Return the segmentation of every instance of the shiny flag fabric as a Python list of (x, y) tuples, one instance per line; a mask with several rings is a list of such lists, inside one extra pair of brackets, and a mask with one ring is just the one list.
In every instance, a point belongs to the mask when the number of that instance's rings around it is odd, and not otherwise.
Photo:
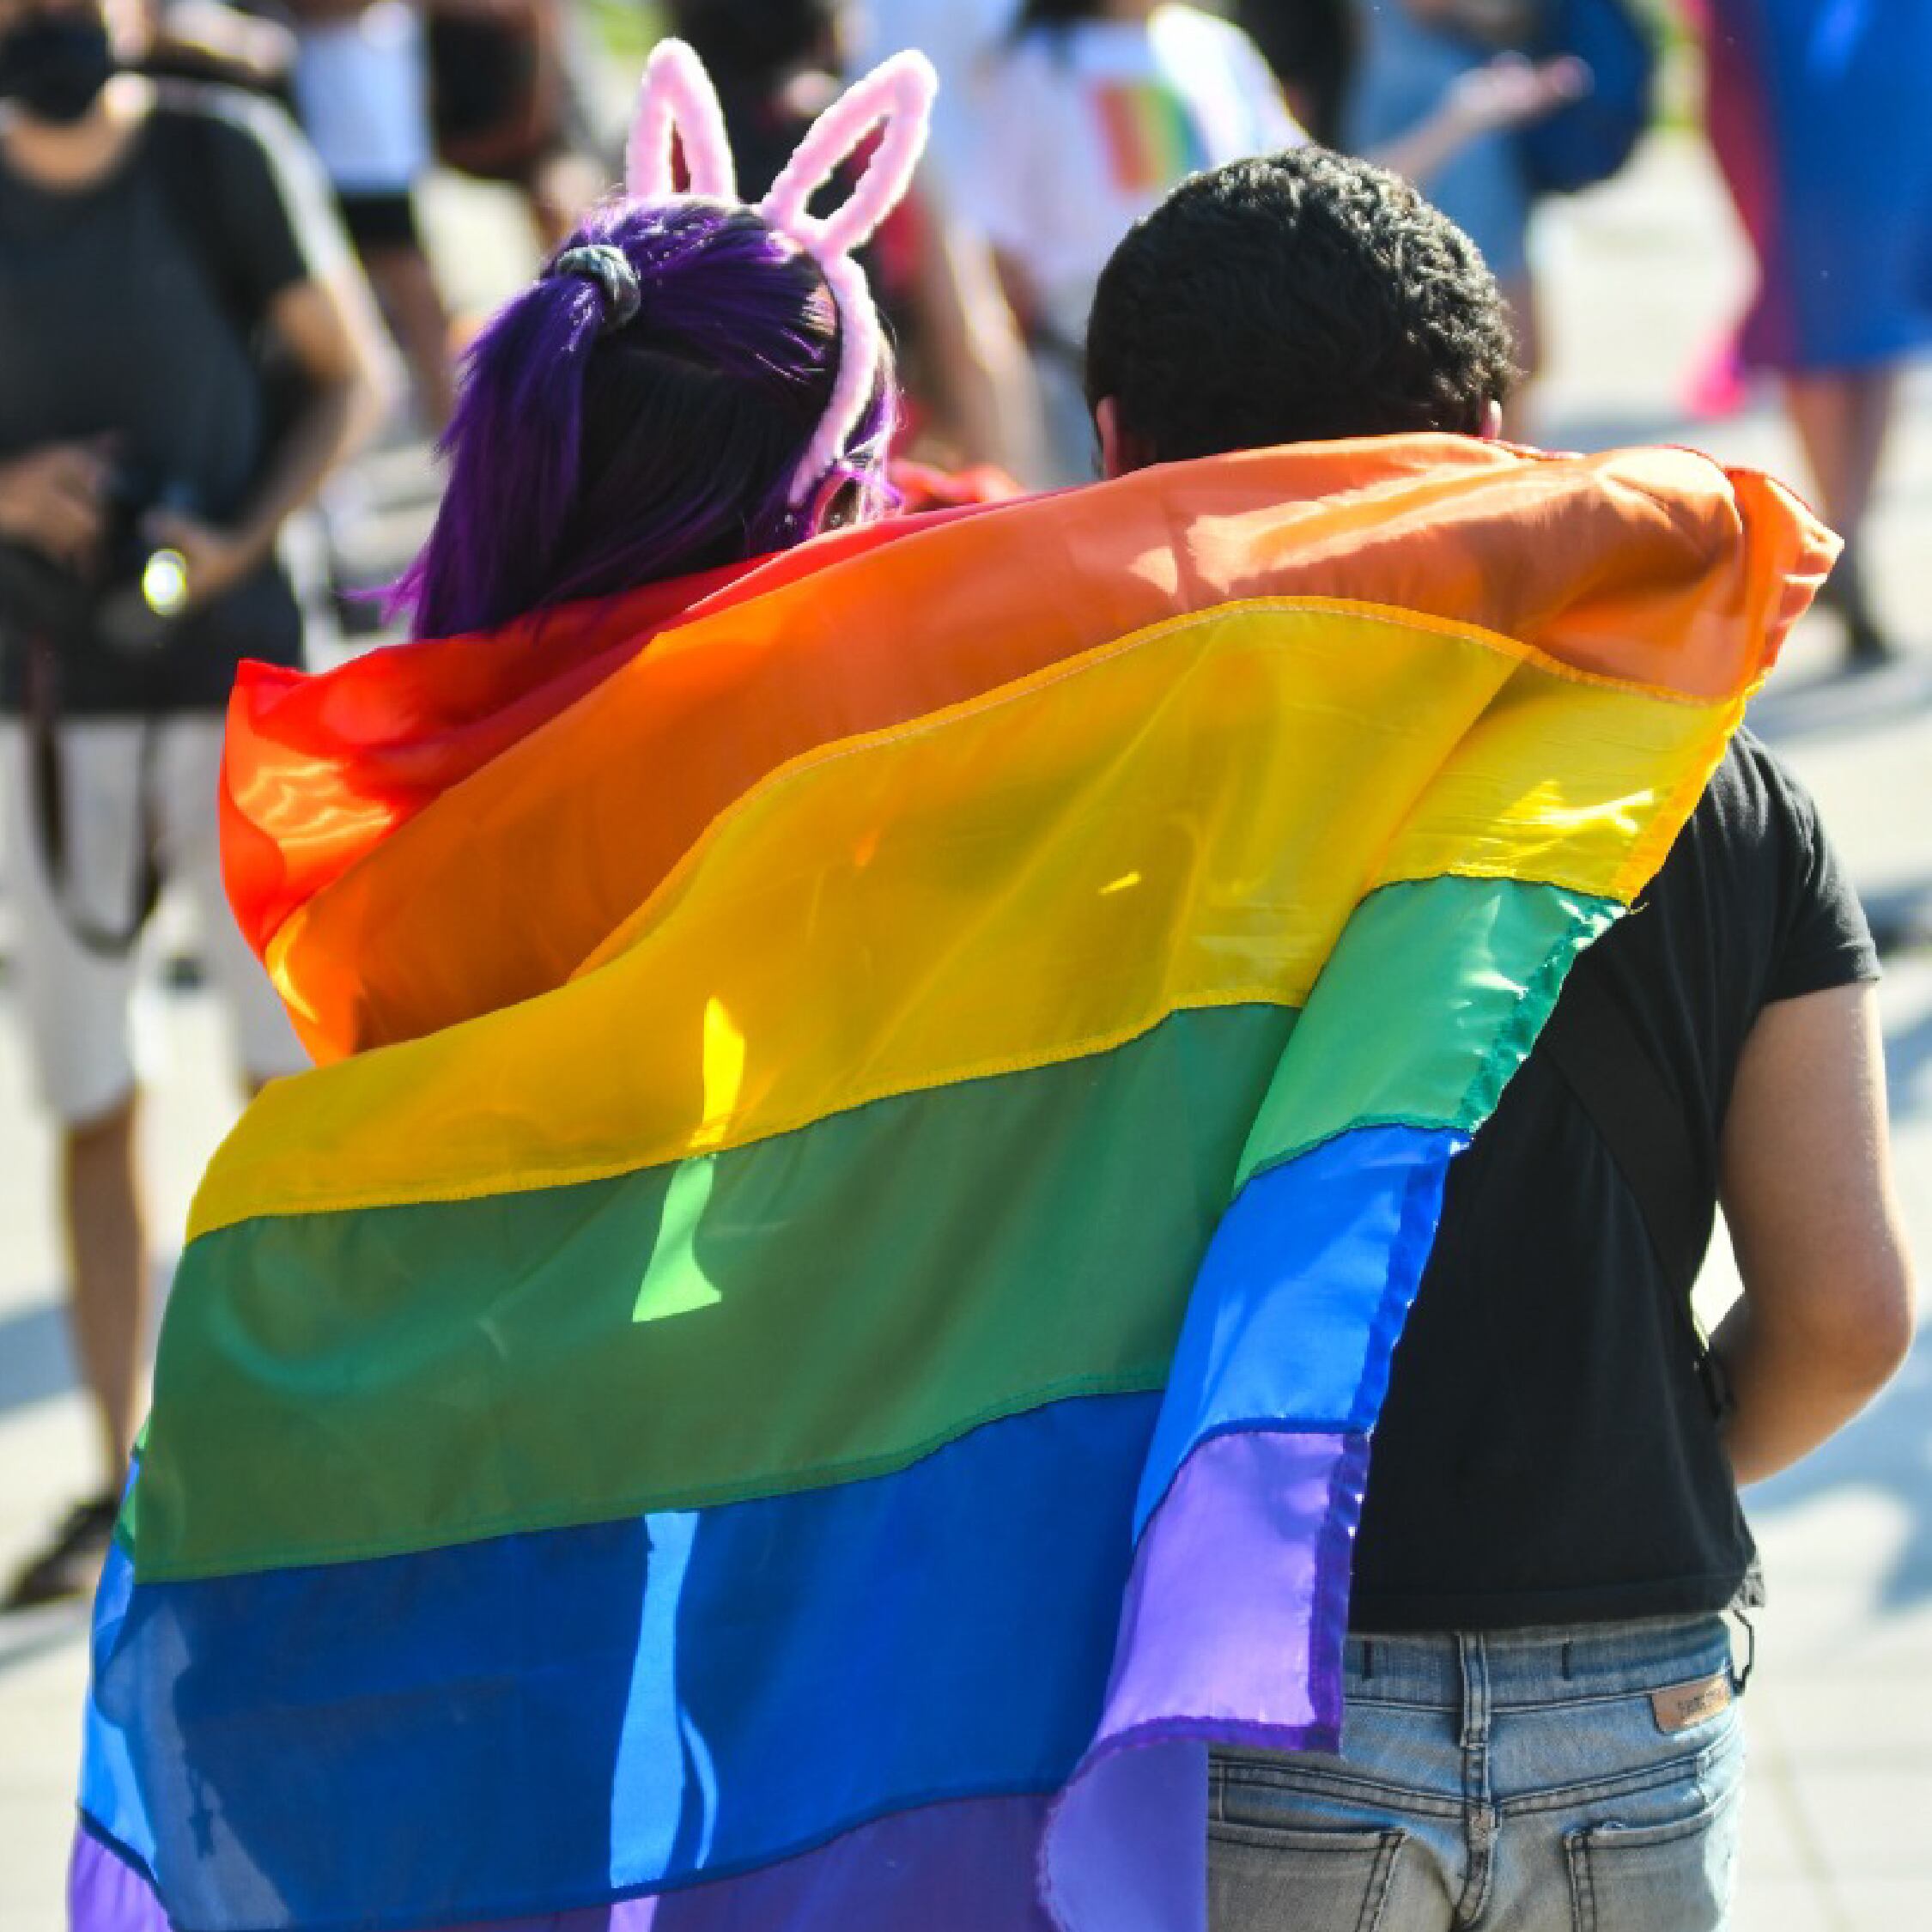
[(1680, 452), (1564, 459), (1422, 437), (1222, 459), (1055, 497), (840, 538), (764, 565), (477, 639), (404, 647), (311, 682), (261, 674), (237, 696), (226, 800), (234, 900), (325, 1066), (260, 1097), (209, 1170), (167, 1320), (146, 1449), (97, 1608), (75, 1922), (219, 1932), (521, 1923), (592, 1929), (1194, 1928), (1202, 1918), (1206, 1744), (1334, 1747), (1350, 1545), (1391, 1353), (1432, 1242), (1445, 1170), (1534, 1040), (1571, 962), (1653, 874), (1831, 554), (1828, 537), (1777, 487)]

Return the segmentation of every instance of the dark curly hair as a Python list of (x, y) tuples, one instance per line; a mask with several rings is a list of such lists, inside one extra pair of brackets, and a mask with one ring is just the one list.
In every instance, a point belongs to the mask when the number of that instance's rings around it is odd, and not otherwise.
[(1088, 329), (1085, 385), (1090, 405), (1113, 397), (1124, 428), (1162, 462), (1292, 442), (1423, 430), (1476, 433), (1514, 380), (1511, 328), (1498, 289), (1474, 244), (1403, 179), (1369, 163), (1311, 146), (1233, 163), (1188, 179), (1121, 240), (1099, 280)]

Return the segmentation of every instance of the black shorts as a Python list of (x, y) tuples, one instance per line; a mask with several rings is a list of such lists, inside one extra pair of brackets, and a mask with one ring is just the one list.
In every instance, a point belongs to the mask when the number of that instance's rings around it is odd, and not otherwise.
[(392, 250), (422, 248), (412, 194), (404, 190), (369, 192), (337, 192), (338, 207), (348, 234), (360, 256)]

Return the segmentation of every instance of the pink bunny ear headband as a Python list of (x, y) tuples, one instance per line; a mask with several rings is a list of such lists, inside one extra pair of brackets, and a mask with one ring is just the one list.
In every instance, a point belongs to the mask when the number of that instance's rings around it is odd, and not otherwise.
[[(792, 480), (787, 500), (795, 509), (844, 453), (874, 388), (883, 349), (883, 331), (866, 279), (854, 256), (903, 198), (927, 140), (939, 79), (925, 56), (912, 51), (893, 57), (857, 82), (815, 122), (756, 210), (775, 229), (794, 241), (817, 263), (835, 299), (841, 331), (838, 374), (825, 413)], [(737, 201), (736, 172), (717, 94), (696, 53), (682, 40), (665, 39), (653, 49), (645, 69), (626, 156), (626, 195), (635, 200), (660, 200), (673, 196), (673, 145), (681, 148), (691, 196)], [(847, 201), (823, 218), (808, 213), (810, 197), (859, 152), (876, 129), (880, 139)]]

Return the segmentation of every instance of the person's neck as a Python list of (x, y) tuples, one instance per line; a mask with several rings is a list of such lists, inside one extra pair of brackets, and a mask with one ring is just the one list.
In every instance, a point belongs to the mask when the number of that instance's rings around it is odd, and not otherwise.
[(72, 123), (52, 123), (15, 111), (0, 121), (0, 138), (7, 159), (16, 170), (40, 185), (58, 189), (82, 189), (105, 178), (119, 161), (152, 103), (152, 87), (143, 76), (119, 73), (111, 79), (86, 114)]

